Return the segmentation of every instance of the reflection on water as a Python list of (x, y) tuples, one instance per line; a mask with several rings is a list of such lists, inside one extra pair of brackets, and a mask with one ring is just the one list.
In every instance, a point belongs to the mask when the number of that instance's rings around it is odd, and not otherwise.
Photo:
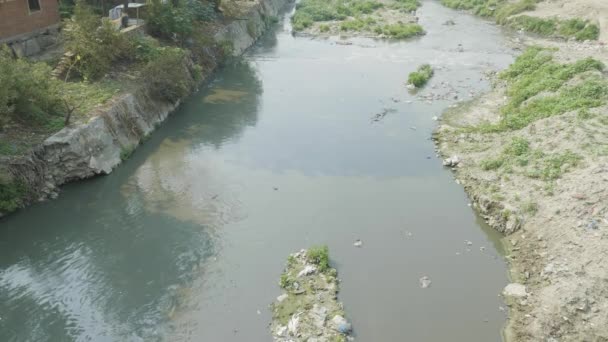
[[(267, 306), (280, 291), (276, 286), (286, 254), (313, 244), (328, 244), (343, 281), (341, 295), (360, 341), (497, 341), (504, 318), (497, 294), (506, 281), (503, 262), (491, 245), (499, 246), (495, 235), (468, 209), (466, 195), (436, 159), (429, 137), (435, 123), (430, 119), (451, 103), (447, 101), (419, 102), (403, 87), (408, 73), (427, 61), (437, 66), (437, 73), (424, 91), (441, 91), (442, 82), (453, 84), (462, 98), (489, 85), (478, 80), (485, 68), (499, 68), (512, 61), (511, 52), (502, 47), (502, 36), (495, 27), (465, 14), (449, 10), (427, 0), (419, 14), (428, 35), (418, 40), (402, 42), (355, 40), (353, 45), (336, 45), (334, 41), (294, 37), (283, 31), (265, 36), (243, 61), (225, 67), (207, 87), (191, 97), (128, 161), (108, 176), (68, 186), (58, 200), (34, 206), (0, 222), (0, 341), (269, 341)], [(433, 287), (420, 291), (417, 280), (425, 274), (432, 279)], [(371, 125), (370, 118), (388, 108), (391, 114)], [(352, 248), (353, 240), (362, 238), (365, 248)], [(453, 18), (457, 26), (440, 25)], [(474, 241), (474, 248), (468, 248), (464, 240)], [(459, 43), (466, 49), (462, 54), (456, 48)]]
[[(238, 196), (239, 189), (227, 178), (223, 177), (226, 161), (221, 158), (195, 158), (192, 151), (217, 148), (225, 141), (237, 139), (243, 129), (255, 125), (257, 118), (258, 98), (262, 88), (253, 68), (247, 63), (237, 63), (226, 68), (204, 99), (210, 102), (203, 107), (195, 100), (182, 106), (190, 113), (186, 118), (173, 117), (173, 123), (181, 127), (177, 130), (166, 127), (149, 141), (126, 163), (109, 176), (69, 186), (58, 200), (29, 208), (1, 222), (0, 237), (0, 341), (151, 341), (163, 339), (165, 322), (187, 304), (192, 281), (201, 277), (207, 263), (216, 252), (214, 230), (243, 216)], [(227, 106), (230, 114), (216, 112), (215, 105)], [(230, 83), (230, 90), (221, 87), (221, 83)]]

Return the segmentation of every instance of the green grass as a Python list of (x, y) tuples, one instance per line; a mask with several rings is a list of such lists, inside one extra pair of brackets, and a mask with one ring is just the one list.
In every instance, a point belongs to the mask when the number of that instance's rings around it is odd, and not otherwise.
[(505, 0), (441, 0), (441, 3), (447, 7), (455, 9), (466, 10), (470, 10), (475, 14), (484, 17), (491, 17), (496, 19), (497, 23), (503, 24), (507, 18), (513, 15), (521, 13), (528, 10), (534, 10), (537, 0), (520, 0), (516, 2), (512, 2)]
[(308, 261), (312, 263), (317, 265), (319, 272), (325, 272), (330, 269), (329, 262), (329, 252), (328, 248), (325, 244), (324, 246), (315, 246), (308, 249), (307, 256)]
[(495, 15), (496, 22), (500, 24), (505, 24), (508, 18), (513, 15), (521, 13), (525, 11), (534, 10), (537, 0), (521, 0), (511, 3), (503, 3), (496, 12)]
[(11, 212), (21, 207), (23, 198), (26, 196), (27, 188), (24, 183), (17, 181), (12, 181), (0, 178), (0, 212), (5, 213)]
[(83, 114), (88, 114), (99, 105), (104, 103), (120, 92), (122, 90), (122, 86), (117, 81), (103, 80), (98, 82), (68, 82), (62, 84), (62, 92), (69, 101), (77, 107), (77, 112)]
[(343, 21), (340, 25), (340, 30), (345, 31), (369, 31), (377, 23), (374, 19), (370, 17), (360, 17), (362, 18), (357, 18), (350, 20)]
[(383, 34), (391, 38), (398, 39), (403, 39), (410, 38), (416, 36), (424, 35), (425, 33), (424, 29), (420, 25), (411, 23), (399, 23), (397, 24), (390, 24), (375, 28), (376, 33)]
[(416, 71), (409, 74), (408, 79), (408, 83), (413, 85), (418, 88), (424, 86), (430, 79), (434, 74), (432, 67), (428, 64), (420, 65)]
[(494, 17), (496, 10), (506, 1), (502, 0), (441, 0), (441, 2), (444, 6), (455, 9), (464, 10), (470, 10), (475, 14), (484, 17)]
[(592, 40), (598, 40), (600, 31), (599, 27), (595, 24), (579, 19), (569, 19), (561, 22), (558, 30), (559, 34), (564, 37), (574, 37), (577, 41)]
[(542, 151), (531, 149), (530, 144), (526, 139), (519, 137), (515, 137), (503, 150), (498, 156), (491, 158), (482, 160), (479, 165), (483, 171), (500, 170), (506, 173), (518, 172), (528, 177), (548, 181), (553, 181), (572, 168), (578, 166), (582, 157), (570, 151), (566, 151), (563, 153), (546, 153)]
[(393, 9), (408, 13), (415, 10), (420, 7), (420, 3), (419, 0), (394, 0), (396, 1), (392, 3), (388, 6)]
[[(506, 70), (498, 76), (507, 83), (507, 93), (509, 101), (501, 110), (502, 117), (498, 124), (483, 124), (478, 127), (481, 131), (492, 132), (521, 129), (533, 122), (540, 119), (573, 111), (587, 110), (605, 104), (608, 97), (608, 83), (600, 76), (592, 73), (604, 70), (604, 64), (592, 58), (586, 58), (570, 64), (561, 64), (554, 62), (550, 51), (537, 47), (532, 47), (525, 52)], [(570, 82), (576, 77), (578, 81)], [(534, 97), (542, 93), (544, 96)]]
[(337, 20), (344, 20), (350, 17), (356, 17), (366, 14), (370, 14), (379, 8), (383, 7), (382, 3), (371, 0), (303, 0), (297, 4), (295, 13), (292, 18), (293, 30), (300, 31), (312, 26), (313, 22), (323, 22)]
[(574, 38), (579, 41), (588, 40), (597, 40), (599, 36), (599, 28), (597, 25), (581, 19), (576, 19), (560, 20), (556, 18), (541, 18), (526, 16), (525, 15), (514, 17), (513, 16), (526, 11), (534, 10), (538, 0), (521, 0), (513, 2), (505, 0), (441, 0), (442, 4), (453, 9), (470, 10), (475, 14), (484, 17), (491, 17), (495, 19), (497, 23), (524, 30), (545, 36), (552, 36), (566, 38)]
[(523, 29), (523, 30), (544, 36), (564, 38), (574, 38), (579, 41), (588, 40), (597, 40), (599, 36), (599, 28), (595, 24), (580, 19), (560, 20), (556, 18), (541, 18), (522, 15), (510, 19), (505, 23), (509, 26), (518, 29)]

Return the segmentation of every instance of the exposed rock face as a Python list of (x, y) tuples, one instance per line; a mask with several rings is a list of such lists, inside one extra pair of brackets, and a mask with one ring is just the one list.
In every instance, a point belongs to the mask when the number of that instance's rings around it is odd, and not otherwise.
[(324, 269), (315, 264), (315, 261), (310, 258), (307, 250), (303, 250), (289, 256), (286, 268), (281, 278), (280, 285), (286, 292), (279, 296), (272, 305), (273, 319), (271, 330), (274, 341), (280, 342), (313, 341), (340, 341), (353, 340), (349, 335), (352, 331), (352, 326), (344, 316), (342, 304), (337, 301), (338, 286), (337, 273), (335, 269), (331, 268)]
[[(25, 156), (6, 158), (0, 158), (0, 176), (7, 178), (9, 182), (19, 182), (27, 186), (28, 192), (22, 200), (24, 206), (47, 198), (57, 197), (57, 187), (71, 181), (88, 178), (97, 175), (111, 173), (114, 168), (121, 163), (121, 155), (132, 150), (176, 109), (179, 103), (162, 102), (153, 97), (147, 87), (143, 86), (133, 92), (119, 95), (99, 109), (89, 121), (84, 123), (77, 123), (63, 129), (47, 139)], [(214, 38), (219, 42), (224, 41), (233, 41), (235, 55), (241, 55), (266, 30), (269, 20), (265, 19), (276, 15), (286, 0), (260, 0), (252, 5), (245, 16), (248, 20), (236, 20), (221, 28)], [(208, 56), (214, 62), (221, 57), (221, 52)], [(192, 78), (188, 67), (184, 67), (184, 78)], [(192, 65), (192, 60), (184, 60), (185, 66)]]

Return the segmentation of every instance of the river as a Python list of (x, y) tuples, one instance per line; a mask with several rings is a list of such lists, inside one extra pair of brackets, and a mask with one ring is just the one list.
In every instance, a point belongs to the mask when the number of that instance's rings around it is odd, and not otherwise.
[[(239, 61), (224, 67), (211, 82), (183, 103), (177, 112), (113, 174), (66, 186), (58, 199), (35, 205), (0, 221), (0, 341), (269, 341), (270, 304), (281, 291), (277, 285), (287, 254), (312, 245), (326, 244), (342, 281), (340, 295), (359, 341), (500, 341), (505, 315), (499, 293), (508, 281), (498, 234), (485, 225), (469, 206), (465, 193), (435, 155), (430, 135), (437, 123), (431, 119), (455, 102), (452, 94), (445, 100), (422, 101), (404, 87), (407, 75), (421, 63), (432, 63), (437, 73), (423, 93), (447, 93), (446, 81), (465, 99), (490, 87), (482, 72), (507, 66), (514, 58), (499, 28), (475, 17), (444, 8), (434, 1), (426, 0), (418, 13), (427, 34), (423, 38), (398, 42), (350, 39), (351, 46), (332, 40), (291, 35), (285, 18)], [(426, 275), (432, 280), (431, 287), (421, 290), (418, 279)], [(356, 238), (363, 241), (362, 249), (352, 246)], [(456, 25), (443, 25), (450, 18)]]

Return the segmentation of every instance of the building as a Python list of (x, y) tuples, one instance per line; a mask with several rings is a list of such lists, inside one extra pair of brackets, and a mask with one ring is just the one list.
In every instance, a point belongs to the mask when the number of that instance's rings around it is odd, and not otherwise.
[(55, 35), (59, 27), (60, 20), (58, 0), (0, 0), (0, 43), (4, 43), (9, 44), (18, 55), (29, 56), (37, 53), (45, 47), (54, 43)]

